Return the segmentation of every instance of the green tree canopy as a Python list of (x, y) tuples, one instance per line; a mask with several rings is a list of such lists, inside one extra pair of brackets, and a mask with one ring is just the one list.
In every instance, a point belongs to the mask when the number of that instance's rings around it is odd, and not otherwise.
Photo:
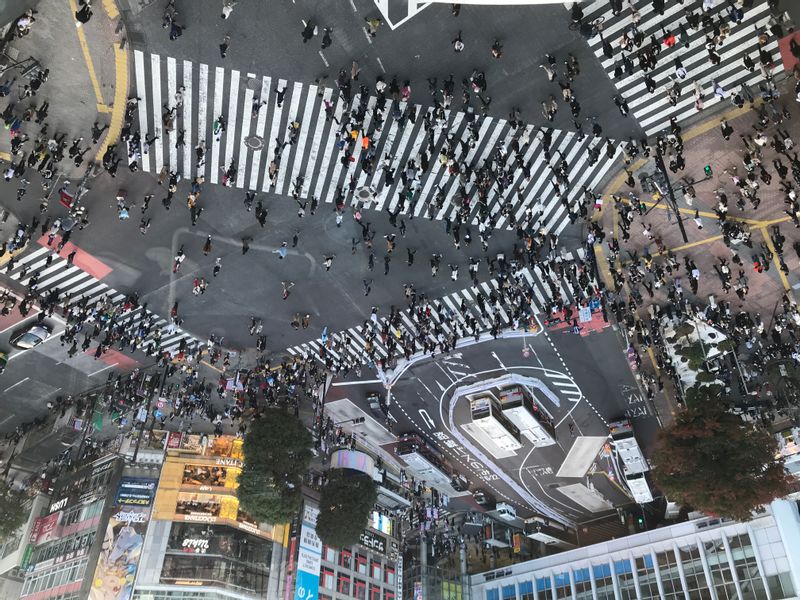
[(679, 415), (670, 427), (659, 432), (656, 448), (653, 473), (656, 483), (668, 497), (700, 511), (743, 521), (749, 520), (752, 511), (789, 492), (790, 477), (785, 472), (782, 459), (776, 459), (777, 443), (773, 436), (765, 430), (744, 422), (740, 417), (728, 411), (729, 401), (699, 388), (690, 407)]
[(262, 417), (252, 423), (244, 439), (244, 467), (239, 477), (238, 497), (243, 510), (262, 522), (279, 523), (289, 521), (300, 508), (302, 500), (301, 489), (303, 475), (307, 472), (311, 457), (312, 440), (309, 431), (298, 418), (282, 409), (274, 408), (264, 412)]
[(329, 471), (329, 478), (322, 490), (320, 501), (320, 511), (316, 527), (317, 534), (325, 544), (335, 547), (344, 547), (357, 543), (368, 522), (369, 514), (377, 499), (377, 489), (374, 481), (364, 473), (348, 469), (337, 469)]
[(26, 522), (29, 515), (29, 506), (22, 494), (10, 488), (4, 480), (0, 479), (0, 543), (6, 540), (11, 536)]

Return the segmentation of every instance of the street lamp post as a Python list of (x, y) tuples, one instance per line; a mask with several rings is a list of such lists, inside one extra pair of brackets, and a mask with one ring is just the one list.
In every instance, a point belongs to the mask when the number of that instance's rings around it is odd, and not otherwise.
[(666, 189), (666, 198), (671, 209), (675, 212), (677, 223), (683, 239), (684, 243), (688, 243), (688, 237), (685, 230), (680, 212), (666, 168), (661, 151), (657, 148), (656, 152), (655, 161), (656, 166), (663, 176), (665, 181)]

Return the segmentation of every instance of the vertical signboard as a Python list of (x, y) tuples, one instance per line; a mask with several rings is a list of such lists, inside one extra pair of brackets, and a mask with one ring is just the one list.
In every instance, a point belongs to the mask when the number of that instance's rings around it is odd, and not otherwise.
[(305, 504), (301, 527), (294, 600), (317, 600), (319, 588), (319, 579), (321, 564), (322, 544), (315, 530), (317, 520), (319, 513), (318, 508)]
[(157, 484), (157, 480), (152, 478), (123, 477), (119, 485), (105, 534), (105, 538), (94, 575), (88, 600), (129, 600), (132, 595), (134, 582)]

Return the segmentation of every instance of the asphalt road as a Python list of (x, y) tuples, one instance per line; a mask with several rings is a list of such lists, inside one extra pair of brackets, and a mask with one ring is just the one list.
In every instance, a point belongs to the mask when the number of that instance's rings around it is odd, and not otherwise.
[[(623, 505), (631, 502), (606, 475), (610, 466), (607, 458), (598, 457), (595, 462), (596, 473), (580, 480), (555, 476), (576, 439), (583, 436), (608, 436), (608, 423), (626, 416), (630, 418), (641, 446), (645, 449), (651, 445), (658, 425), (656, 417), (639, 394), (613, 329), (607, 328), (584, 337), (558, 331), (539, 335), (496, 340), (464, 347), (447, 356), (421, 360), (402, 370), (392, 388), (389, 412), (395, 421), (393, 433), (417, 432), (446, 455), (454, 467), (470, 480), (472, 489), (483, 488), (501, 501), (508, 501), (516, 507), (519, 516), (528, 517), (548, 506), (571, 520), (580, 521), (598, 516), (565, 496), (556, 488), (589, 480), (611, 505)], [(464, 430), (463, 425), (471, 420), (468, 401), (464, 398), (453, 401), (455, 391), (480, 382), (509, 376), (513, 374), (538, 380), (551, 391), (559, 403), (544, 403), (556, 423), (556, 445), (535, 449), (528, 443), (512, 457), (496, 458)], [(379, 383), (360, 383), (352, 377), (350, 381), (335, 388), (335, 399), (347, 398), (356, 405), (352, 414), (371, 414), (365, 396), (382, 389)], [(454, 499), (457, 507), (477, 508), (467, 497)], [(363, 425), (343, 425), (357, 433)], [(522, 356), (525, 345), (530, 350), (529, 357)], [(574, 427), (574, 437), (570, 432), (570, 422)]]

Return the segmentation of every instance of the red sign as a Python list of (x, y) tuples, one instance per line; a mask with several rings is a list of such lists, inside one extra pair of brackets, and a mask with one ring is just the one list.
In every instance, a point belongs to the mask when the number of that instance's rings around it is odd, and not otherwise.
[(60, 535), (60, 529), (59, 525), (62, 511), (57, 511), (41, 519), (40, 527), (36, 539), (31, 541), (35, 545), (40, 545), (58, 538)]
[(180, 432), (170, 432), (167, 439), (167, 448), (172, 449), (177, 449), (181, 447), (182, 433)]

